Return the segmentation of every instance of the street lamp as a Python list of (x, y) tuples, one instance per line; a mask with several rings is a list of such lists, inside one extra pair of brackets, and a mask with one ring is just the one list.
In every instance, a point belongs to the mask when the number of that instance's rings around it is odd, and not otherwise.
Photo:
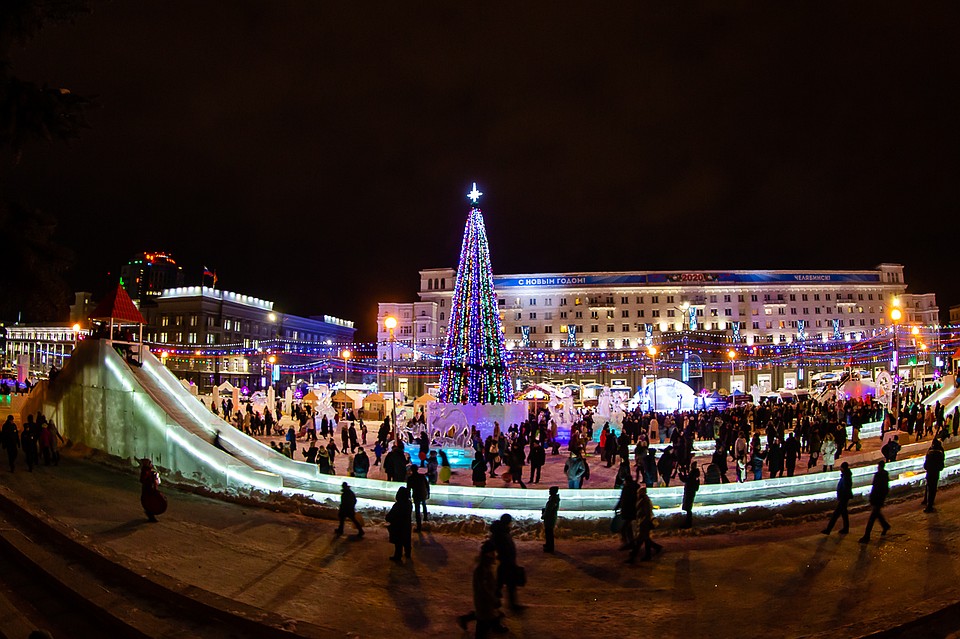
[(653, 395), (653, 412), (656, 413), (657, 403), (656, 399), (657, 387), (657, 366), (656, 357), (658, 353), (658, 349), (655, 346), (651, 345), (647, 349), (648, 353), (652, 360), (654, 374)]
[(733, 378), (735, 374), (735, 361), (737, 357), (737, 352), (731, 348), (727, 353), (727, 356), (730, 362), (731, 370), (730, 390), (731, 396), (733, 393)]
[(397, 318), (388, 315), (384, 320), (384, 325), (389, 332), (390, 354), (389, 369), (390, 367), (391, 405), (391, 425), (396, 436), (397, 432), (396, 417), (396, 409), (395, 405), (396, 401), (395, 375), (394, 364), (394, 330), (397, 325)]
[(169, 354), (167, 351), (163, 351), (160, 356), (162, 364), (166, 365)]
[(348, 361), (352, 354), (349, 349), (342, 349), (341, 356), (344, 362), (343, 373), (343, 389), (346, 393), (347, 379), (347, 373)]
[(894, 379), (895, 385), (899, 383), (898, 373), (899, 365), (898, 342), (898, 324), (903, 314), (897, 306), (898, 302), (894, 299), (894, 308), (891, 309), (890, 316), (893, 322), (893, 347), (891, 363), (891, 368), (894, 375)]
[(689, 353), (687, 336), (688, 320), (688, 313), (690, 309), (690, 302), (684, 301), (680, 306), (674, 308), (681, 311), (682, 317), (681, 331), (683, 348), (683, 359), (681, 371), (681, 378), (684, 383), (689, 382), (690, 378), (690, 372)]

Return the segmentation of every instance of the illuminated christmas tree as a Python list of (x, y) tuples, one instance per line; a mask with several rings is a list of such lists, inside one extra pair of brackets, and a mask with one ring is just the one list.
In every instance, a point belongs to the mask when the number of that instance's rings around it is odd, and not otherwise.
[(474, 204), (467, 218), (454, 291), (440, 379), (439, 398), (441, 402), (464, 404), (503, 404), (514, 400), (507, 369), (507, 357), (503, 328), (493, 284), (493, 276), (484, 221), (480, 209), (475, 206), (481, 194), (474, 183), (472, 192), (468, 196)]

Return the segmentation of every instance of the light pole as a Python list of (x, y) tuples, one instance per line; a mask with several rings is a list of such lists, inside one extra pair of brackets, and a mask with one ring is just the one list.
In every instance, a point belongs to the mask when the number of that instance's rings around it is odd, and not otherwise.
[(893, 373), (895, 385), (899, 384), (899, 376), (898, 329), (898, 324), (903, 314), (897, 306), (898, 302), (894, 299), (894, 307), (890, 312), (890, 316), (893, 322), (893, 348), (891, 362), (891, 368)]
[(727, 353), (727, 356), (730, 362), (731, 370), (730, 390), (730, 394), (733, 395), (733, 380), (735, 373), (735, 361), (737, 357), (737, 352), (731, 348)]
[(348, 361), (353, 353), (348, 349), (344, 349), (341, 353), (342, 358), (344, 363), (343, 372), (343, 390), (346, 394), (347, 379)]
[[(80, 334), (81, 326), (79, 323), (74, 323), (72, 327), (74, 335), (73, 346), (71, 352), (71, 358), (73, 353), (76, 349), (80, 338)], [(61, 360), (61, 368), (64, 366), (65, 362), (63, 358)]]
[(656, 347), (652, 345), (648, 346), (648, 353), (652, 360), (654, 376), (653, 393), (653, 412), (656, 413), (657, 405), (656, 397), (657, 389), (657, 381), (658, 377), (657, 372), (657, 365), (656, 358), (658, 351)]
[(683, 359), (681, 371), (681, 378), (684, 383), (689, 382), (690, 378), (689, 352), (687, 338), (687, 333), (688, 313), (690, 309), (690, 303), (686, 301), (676, 308), (681, 311), (683, 318), (681, 327), (683, 350)]
[(384, 320), (384, 325), (387, 329), (389, 333), (390, 353), (389, 367), (391, 392), (391, 425), (396, 436), (397, 432), (396, 415), (396, 409), (395, 405), (396, 401), (395, 375), (394, 364), (394, 330), (397, 325), (397, 321), (395, 317), (388, 315)]

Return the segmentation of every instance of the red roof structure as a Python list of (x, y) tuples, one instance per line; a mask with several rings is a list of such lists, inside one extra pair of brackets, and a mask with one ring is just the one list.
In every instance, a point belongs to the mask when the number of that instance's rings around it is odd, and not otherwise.
[(119, 323), (144, 325), (146, 321), (125, 290), (119, 284), (113, 294), (103, 299), (90, 315), (89, 319), (106, 321), (113, 320)]

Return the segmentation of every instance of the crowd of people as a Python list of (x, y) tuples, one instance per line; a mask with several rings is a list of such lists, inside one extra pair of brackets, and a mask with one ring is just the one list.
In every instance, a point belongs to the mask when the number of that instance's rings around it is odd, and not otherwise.
[(60, 460), (59, 445), (65, 442), (55, 423), (44, 416), (42, 412), (38, 412), (36, 416), (29, 414), (21, 430), (15, 422), (13, 415), (8, 415), (0, 431), (0, 444), (6, 453), (10, 472), (15, 472), (17, 459), (22, 450), (28, 471), (32, 472), (34, 467), (41, 463), (45, 466), (58, 465)]

